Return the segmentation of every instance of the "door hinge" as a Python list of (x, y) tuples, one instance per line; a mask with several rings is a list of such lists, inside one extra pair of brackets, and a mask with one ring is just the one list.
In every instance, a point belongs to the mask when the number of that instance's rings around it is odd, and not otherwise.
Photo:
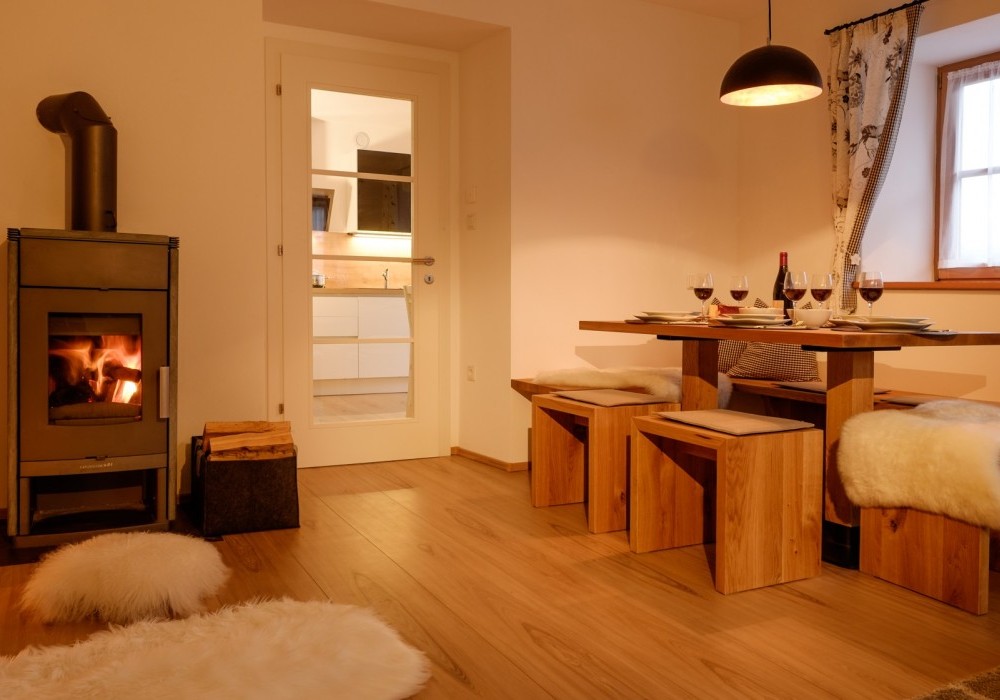
[(282, 85), (279, 83), (280, 84), (276, 84), (275, 91), (275, 92), (277, 96), (281, 96), (282, 94)]
[(280, 244), (277, 247), (277, 255), (279, 256), (283, 256), (283, 246), (284, 245)]
[(284, 412), (284, 404), (279, 402), (278, 407), (278, 414), (283, 416)]

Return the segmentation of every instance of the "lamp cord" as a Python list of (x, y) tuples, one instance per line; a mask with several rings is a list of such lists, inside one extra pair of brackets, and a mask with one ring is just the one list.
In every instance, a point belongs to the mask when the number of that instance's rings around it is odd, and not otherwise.
[(767, 41), (767, 45), (770, 46), (772, 33), (771, 28), (771, 0), (768, 0), (768, 28)]

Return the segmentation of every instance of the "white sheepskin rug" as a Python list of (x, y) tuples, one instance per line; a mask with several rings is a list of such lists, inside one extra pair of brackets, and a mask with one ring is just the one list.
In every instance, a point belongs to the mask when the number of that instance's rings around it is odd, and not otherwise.
[(23, 592), (20, 606), (25, 612), (47, 623), (78, 621), (90, 618), (120, 624), (146, 619), (187, 616), (203, 610), (203, 599), (216, 593), (228, 578), (229, 572), (214, 545), (200, 539), (172, 533), (126, 532), (99, 535), (75, 544), (66, 545), (45, 556), (32, 574)]
[[(542, 371), (535, 377), (535, 381), (542, 384), (579, 388), (614, 389), (640, 388), (654, 396), (661, 397), (666, 402), (680, 402), (682, 393), (681, 384), (682, 373), (681, 368), (637, 367), (599, 369), (595, 368), (578, 368)], [(732, 390), (731, 380), (726, 374), (718, 373), (718, 406), (723, 409), (728, 405)]]
[(839, 445), (838, 466), (847, 495), (854, 504), (863, 507), (908, 507), (949, 516), (960, 521), (1000, 529), (1000, 408), (986, 404), (957, 400), (944, 400), (925, 403), (911, 410), (880, 410), (856, 415), (845, 422)]
[(401, 640), (397, 632), (366, 609), (326, 602), (281, 600), (227, 607), (215, 613), (178, 620), (141, 622), (96, 633), (73, 646), (32, 647), (13, 657), (0, 657), (0, 696), (6, 700), (107, 699), (173, 700), (199, 698), (233, 700), (302, 700), (340, 698), (357, 700), (406, 698), (417, 692), (431, 675), (427, 657)]

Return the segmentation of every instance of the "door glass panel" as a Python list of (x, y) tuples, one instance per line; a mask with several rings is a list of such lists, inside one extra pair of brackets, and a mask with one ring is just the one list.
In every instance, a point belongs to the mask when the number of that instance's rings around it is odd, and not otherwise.
[(403, 419), (412, 416), (412, 263), (412, 105), (411, 101), (313, 89), (312, 94), (312, 216), (311, 264), (312, 312), (312, 423)]

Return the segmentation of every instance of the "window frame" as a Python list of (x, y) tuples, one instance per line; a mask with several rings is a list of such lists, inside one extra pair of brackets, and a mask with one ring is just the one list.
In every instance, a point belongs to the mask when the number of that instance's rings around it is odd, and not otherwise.
[(933, 265), (936, 280), (981, 280), (1000, 281), (1000, 266), (986, 266), (951, 268), (941, 268), (939, 264), (941, 245), (942, 174), (941, 172), (943, 128), (947, 95), (946, 84), (946, 76), (950, 72), (994, 61), (1000, 61), (1000, 51), (966, 59), (937, 67), (937, 117), (935, 155), (935, 189)]

